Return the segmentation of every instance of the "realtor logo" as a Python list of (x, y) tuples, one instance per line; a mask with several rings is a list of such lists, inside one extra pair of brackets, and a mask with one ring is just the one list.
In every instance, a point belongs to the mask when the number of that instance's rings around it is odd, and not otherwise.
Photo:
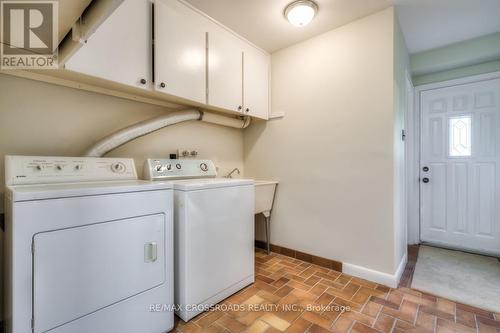
[(1, 50), (0, 54), (1, 60), (1, 69), (53, 69), (57, 68), (58, 23), (58, 3), (55, 1), (1, 1)]

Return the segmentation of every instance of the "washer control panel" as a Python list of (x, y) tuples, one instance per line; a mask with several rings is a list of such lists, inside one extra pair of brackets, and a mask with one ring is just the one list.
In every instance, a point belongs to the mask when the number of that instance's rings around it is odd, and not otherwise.
[(202, 178), (215, 178), (217, 175), (215, 164), (210, 160), (179, 159), (147, 159), (144, 168), (144, 179), (149, 180), (170, 180), (179, 179)]
[(6, 185), (42, 184), (113, 180), (137, 180), (137, 175), (133, 159), (119, 158), (70, 157), (14, 156), (5, 156)]

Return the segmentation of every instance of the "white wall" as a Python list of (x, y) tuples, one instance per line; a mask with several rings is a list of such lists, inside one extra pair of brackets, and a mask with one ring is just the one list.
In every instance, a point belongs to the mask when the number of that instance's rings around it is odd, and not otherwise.
[[(409, 104), (408, 97), (409, 91), (411, 88), (410, 76), (411, 78), (410, 60), (404, 37), (396, 16), (394, 22), (394, 112), (395, 116), (394, 121), (394, 205), (394, 226), (395, 248), (395, 255), (394, 270), (400, 269), (404, 269), (405, 259), (407, 252), (407, 213), (406, 190), (407, 177), (405, 161), (406, 157), (406, 142), (402, 140), (402, 131), (412, 134), (406, 127), (406, 119), (408, 115), (407, 109)], [(397, 266), (403, 265), (403, 267)]]
[(395, 125), (394, 102), (394, 11), (390, 8), (314, 38), (277, 52), (272, 55), (272, 111), (286, 113), (284, 118), (253, 125), (245, 131), (245, 175), (261, 179), (275, 179), (280, 181), (271, 223), (272, 243), (297, 250), (390, 274), (395, 273), (394, 178), (394, 141)]
[[(165, 108), (98, 94), (0, 74), (0, 184), (4, 184), (4, 156), (8, 154), (79, 156), (92, 144), (107, 134), (136, 122), (164, 114), (169, 111)], [(201, 158), (215, 159), (220, 174), (225, 174), (235, 167), (243, 169), (243, 131), (199, 122), (190, 122), (172, 126), (135, 140), (111, 152), (108, 156), (133, 157), (141, 176), (144, 159), (148, 157), (168, 157), (169, 153), (176, 152), (177, 148), (185, 148), (198, 150)], [(4, 206), (0, 204), (0, 213)]]

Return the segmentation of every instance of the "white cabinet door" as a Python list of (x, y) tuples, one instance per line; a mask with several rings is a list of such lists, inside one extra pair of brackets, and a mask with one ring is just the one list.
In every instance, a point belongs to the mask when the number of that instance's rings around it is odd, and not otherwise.
[(208, 73), (208, 104), (216, 107), (234, 111), (242, 112), (243, 107), (242, 102), (243, 87), (242, 86), (242, 78), (243, 44), (241, 40), (223, 28), (214, 24), (210, 30), (208, 37), (209, 60)]
[(156, 0), (155, 5), (155, 21), (154, 26), (155, 38), (155, 90), (201, 103), (206, 103), (206, 33), (209, 20), (177, 0)]
[(144, 89), (148, 89), (152, 80), (151, 26), (151, 2), (147, 0), (125, 0), (98, 29), (88, 40), (86, 44), (72, 56), (65, 65), (65, 69)]
[(421, 131), (421, 240), (434, 244), (496, 255), (500, 255), (500, 181), (500, 79), (498, 79), (425, 91), (421, 93), (422, 126)]
[(243, 74), (243, 80), (244, 114), (263, 119), (268, 119), (269, 105), (269, 76), (270, 56), (259, 50), (250, 46), (246, 46), (244, 51)]

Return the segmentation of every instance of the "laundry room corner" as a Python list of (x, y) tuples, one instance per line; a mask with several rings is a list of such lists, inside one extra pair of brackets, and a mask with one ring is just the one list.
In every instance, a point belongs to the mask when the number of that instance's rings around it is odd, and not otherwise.
[[(80, 156), (91, 146), (99, 140), (113, 132), (129, 125), (171, 112), (168, 108), (71, 88), (64, 87), (4, 74), (0, 74), (0, 97), (2, 113), (0, 124), (0, 152), (2, 156), (12, 154), (60, 156)], [(239, 129), (192, 121), (167, 128), (129, 143), (109, 153), (109, 157), (134, 157), (139, 175), (141, 175), (145, 158), (153, 156), (167, 156), (180, 150), (197, 151), (199, 158), (208, 158), (214, 160), (220, 174), (226, 174), (236, 167), (243, 171), (243, 132)], [(3, 157), (0, 161), (0, 182), (4, 181)]]
[(0, 333), (500, 333), (500, 0), (0, 0)]

